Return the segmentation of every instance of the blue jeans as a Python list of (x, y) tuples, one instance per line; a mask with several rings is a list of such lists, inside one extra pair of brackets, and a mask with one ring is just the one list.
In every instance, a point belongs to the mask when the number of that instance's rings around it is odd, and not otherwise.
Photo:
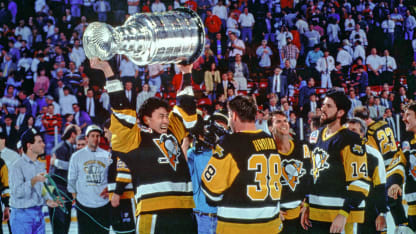
[[(46, 133), (44, 135), (45, 147), (45, 151), (46, 155), (49, 155), (53, 152), (51, 152), (55, 145), (55, 137), (54, 135), (50, 135)], [(57, 138), (59, 143), (61, 138), (60, 134), (58, 134)]]
[(41, 205), (36, 207), (18, 209), (20, 208), (13, 208), (11, 214), (10, 221), (12, 232), (13, 233), (37, 234), (45, 234), (45, 223), (44, 218)]
[(101, 22), (106, 22), (107, 20), (107, 13), (105, 12), (98, 12), (98, 20)]
[(217, 221), (217, 217), (209, 217), (209, 216), (196, 213), (195, 212), (196, 221), (197, 219), (198, 230), (198, 234), (215, 234), (216, 232)]
[(241, 32), (241, 36), (242, 34), (241, 38), (245, 43), (246, 39), (247, 37), (248, 39), (248, 43), (251, 43), (252, 41), (252, 29), (249, 27), (242, 27)]

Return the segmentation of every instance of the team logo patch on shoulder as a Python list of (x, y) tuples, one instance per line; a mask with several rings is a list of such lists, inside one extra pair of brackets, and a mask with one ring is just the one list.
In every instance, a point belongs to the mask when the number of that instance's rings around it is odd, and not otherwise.
[(356, 153), (357, 154), (362, 155), (364, 152), (362, 146), (357, 144), (354, 144), (352, 148), (352, 152)]
[(159, 138), (153, 139), (154, 142), (158, 147), (164, 156), (158, 158), (158, 162), (161, 164), (168, 164), (176, 171), (177, 164), (179, 163), (178, 158), (181, 154), (181, 150), (178, 143), (176, 139), (173, 135), (169, 134), (161, 134)]
[(330, 166), (327, 160), (329, 156), (329, 154), (324, 150), (318, 147), (314, 149), (312, 153), (312, 164), (311, 175), (312, 175), (314, 179), (314, 182), (315, 184), (319, 176), (319, 172), (329, 168)]
[(303, 167), (303, 162), (294, 159), (288, 160), (287, 161), (286, 159), (282, 161), (282, 166), (283, 170), (282, 171), (282, 185), (286, 185), (290, 187), (292, 191), (295, 191), (296, 187), (299, 183), (299, 178), (306, 174), (306, 170)]
[(409, 151), (410, 149), (410, 143), (408, 141), (404, 141), (403, 143), (402, 141), (402, 148), (403, 152)]
[(215, 148), (213, 150), (213, 155), (215, 155), (220, 158), (222, 158), (224, 155), (223, 156), (224, 150), (219, 144), (216, 144)]
[(309, 140), (311, 144), (315, 144), (317, 142), (319, 134), (319, 130), (315, 130), (315, 131), (311, 133), (310, 138)]

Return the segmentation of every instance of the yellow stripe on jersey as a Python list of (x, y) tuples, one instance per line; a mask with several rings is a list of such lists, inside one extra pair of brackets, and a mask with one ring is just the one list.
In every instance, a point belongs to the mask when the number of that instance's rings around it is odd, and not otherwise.
[(301, 207), (299, 206), (293, 209), (290, 209), (285, 211), (286, 213), (286, 215), (284, 215), (285, 220), (292, 220), (298, 218), (300, 215)]
[[(339, 213), (340, 215), (340, 210), (338, 209), (334, 210), (328, 209), (322, 209), (318, 208), (310, 207), (310, 219), (315, 221), (328, 222), (332, 222)], [(357, 211), (353, 210), (355, 211), (350, 211), (347, 219), (347, 223), (363, 223), (364, 221), (364, 211), (362, 210)]]
[(229, 153), (223, 158), (212, 157), (208, 163), (202, 175), (202, 181), (208, 190), (212, 193), (216, 194), (220, 194), (224, 191), (229, 188), (240, 171), (231, 153)]
[(412, 205), (409, 205), (408, 210), (408, 215), (414, 216), (415, 214), (416, 216), (416, 204)]
[(7, 164), (3, 164), (3, 165), (0, 170), (0, 173), (1, 183), (3, 187), (3, 188), (7, 188), (9, 187), (8, 178), (8, 169), (6, 165)]
[(405, 175), (405, 167), (403, 166), (407, 165), (407, 160), (405, 156), (402, 151), (403, 150), (399, 150), (394, 156), (392, 160), (388, 166), (386, 170), (387, 176), (386, 174), (386, 178), (388, 178), (393, 175), (395, 174), (400, 175), (402, 179), (402, 183), (404, 183)]
[(171, 113), (169, 115), (169, 129), (178, 140), (179, 143), (181, 143), (184, 137), (185, 138), (188, 134), (188, 133), (185, 128), (182, 121), (179, 117)]
[(132, 181), (130, 177), (130, 179), (126, 178), (122, 178), (118, 177), (116, 178), (116, 182), (129, 183), (133, 182)]
[[(111, 141), (112, 145), (112, 149), (119, 152), (126, 153), (131, 151), (139, 147), (141, 140), (140, 132), (140, 128), (131, 120), (135, 119), (136, 113), (135, 111), (130, 109), (122, 110), (117, 110), (113, 109), (113, 113), (111, 117), (111, 123), (110, 130), (112, 133), (112, 139)], [(119, 120), (124, 120), (132, 126), (127, 126)]]
[(378, 185), (382, 184), (380, 175), (379, 170), (379, 166), (376, 166), (376, 169), (375, 167), (372, 179), (373, 187), (377, 186)]
[(254, 233), (259, 234), (263, 234), (280, 233), (283, 227), (283, 226), (282, 222), (279, 217), (277, 217), (277, 218), (271, 221), (263, 223), (249, 223), (251, 224), (243, 223), (236, 223), (226, 222), (218, 220), (216, 233), (229, 233), (248, 234), (252, 234)]
[(367, 141), (366, 143), (379, 151), (380, 151), (380, 149), (373, 135), (368, 135)]
[(197, 114), (189, 115), (181, 108), (178, 106), (174, 106), (172, 112), (180, 116), (184, 120), (184, 124), (185, 126), (190, 125), (191, 128), (192, 126), (192, 125), (196, 123), (197, 119)]
[(161, 210), (172, 209), (188, 209), (195, 208), (195, 206), (192, 195), (188, 196), (177, 196), (174, 195), (170, 196), (163, 196), (151, 198), (143, 199), (138, 203), (136, 210), (136, 216), (139, 215), (143, 212), (149, 212)]
[(154, 233), (154, 229), (156, 221), (156, 215), (154, 214), (142, 214), (144, 215), (140, 215), (138, 218), (137, 230), (139, 234), (150, 234)]
[[(125, 191), (120, 195), (120, 199), (130, 199), (134, 197), (134, 192), (132, 191)], [(111, 202), (112, 197), (114, 194), (114, 192), (109, 192), (109, 199)]]
[(354, 191), (363, 193), (367, 198), (369, 191), (369, 190), (366, 189), (360, 186), (354, 185), (349, 185), (348, 187), (348, 191)]

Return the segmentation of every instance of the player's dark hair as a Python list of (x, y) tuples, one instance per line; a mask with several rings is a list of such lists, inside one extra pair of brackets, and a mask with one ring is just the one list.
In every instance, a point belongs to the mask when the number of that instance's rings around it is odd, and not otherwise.
[(341, 118), (341, 124), (344, 124), (347, 120), (347, 115), (349, 110), (351, 106), (351, 102), (348, 98), (343, 92), (335, 90), (330, 90), (326, 96), (326, 97), (331, 98), (335, 103), (338, 110), (344, 110), (344, 114)]
[(228, 105), (228, 109), (236, 113), (242, 122), (254, 122), (256, 117), (257, 111), (257, 107), (253, 99), (245, 96), (237, 96), (230, 101), (229, 101)]
[(152, 98), (147, 99), (140, 108), (138, 113), (140, 122), (141, 124), (146, 125), (144, 122), (144, 116), (151, 117), (153, 112), (157, 109), (161, 108), (165, 108), (168, 112), (170, 109), (170, 108), (169, 104), (165, 101), (159, 98), (155, 97), (150, 97)]
[(405, 110), (410, 110), (415, 112), (416, 114), (416, 102), (413, 102), (409, 104), (405, 107)]
[(103, 127), (107, 129), (109, 129), (111, 125), (111, 119), (107, 119), (104, 123)]
[(286, 114), (281, 110), (275, 110), (277, 111), (273, 111), (271, 115), (272, 117), (276, 115), (280, 115), (286, 117), (287, 118)]
[(77, 134), (77, 130), (76, 125), (72, 124), (70, 125), (68, 125), (65, 129), (63, 134), (61, 138), (64, 140), (66, 140), (70, 138), (72, 134), (73, 133)]
[(359, 119), (366, 120), (370, 118), (370, 116), (369, 111), (367, 107), (363, 106), (359, 106), (361, 107), (356, 107), (353, 112), (354, 117), (361, 118)]
[(26, 154), (28, 149), (27, 145), (28, 143), (30, 144), (34, 144), (35, 142), (35, 137), (38, 136), (43, 137), (38, 133), (32, 133), (34, 132), (29, 133), (28, 131), (32, 131), (32, 129), (28, 129), (23, 134), (21, 138), (21, 141), (24, 154), (25, 152)]

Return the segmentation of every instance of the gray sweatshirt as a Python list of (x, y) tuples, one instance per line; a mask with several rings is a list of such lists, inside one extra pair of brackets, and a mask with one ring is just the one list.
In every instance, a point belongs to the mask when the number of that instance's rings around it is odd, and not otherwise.
[(72, 193), (76, 193), (76, 200), (81, 203), (81, 205), (91, 208), (97, 208), (105, 205), (110, 201), (106, 198), (102, 198), (100, 195), (103, 190), (107, 185), (108, 167), (111, 163), (110, 153), (98, 147), (94, 153), (88, 146), (82, 149), (81, 149), (73, 154), (69, 162), (68, 177), (68, 192)]

